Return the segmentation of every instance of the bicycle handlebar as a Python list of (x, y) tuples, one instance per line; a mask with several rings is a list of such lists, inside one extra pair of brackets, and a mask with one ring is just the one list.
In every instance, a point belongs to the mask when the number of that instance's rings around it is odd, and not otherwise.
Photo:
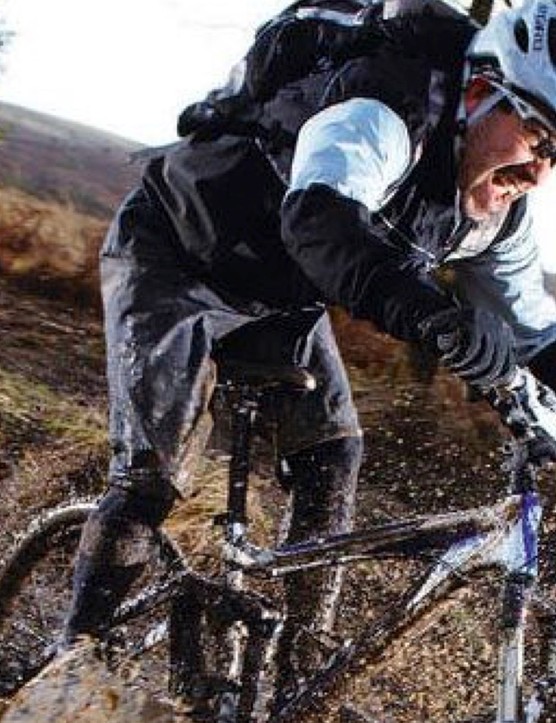
[(548, 461), (556, 461), (556, 395), (550, 388), (543, 384), (526, 368), (520, 368), (512, 382), (504, 388), (496, 388), (487, 393), (487, 398), (493, 407), (498, 412), (503, 423), (517, 441), (528, 447), (530, 462), (540, 465)]

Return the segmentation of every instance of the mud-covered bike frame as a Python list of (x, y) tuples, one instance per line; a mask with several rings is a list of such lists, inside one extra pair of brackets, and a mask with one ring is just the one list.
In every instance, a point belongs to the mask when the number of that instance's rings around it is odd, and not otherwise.
[[(170, 636), (169, 688), (173, 694), (186, 694), (202, 707), (208, 699), (219, 701), (207, 709), (217, 723), (295, 721), (318, 700), (333, 692), (336, 683), (364, 660), (371, 664), (426, 611), (460, 584), (469, 572), (496, 567), (503, 572), (504, 586), (499, 617), (500, 633), (497, 709), (491, 723), (533, 723), (547, 720), (547, 693), (556, 676), (556, 607), (537, 592), (539, 534), (542, 506), (536, 483), (539, 461), (532, 452), (539, 428), (556, 440), (556, 411), (541, 397), (548, 392), (526, 371), (512, 388), (492, 400), (515, 437), (506, 451), (509, 487), (507, 496), (493, 505), (468, 510), (398, 520), (334, 536), (270, 548), (255, 547), (248, 539), (247, 500), (250, 446), (253, 423), (262, 397), (270, 392), (310, 390), (315, 382), (305, 370), (292, 367), (272, 369), (230, 364), (221, 368), (222, 383), (233, 392), (232, 452), (229, 471), (227, 511), (215, 520), (224, 527), (223, 561), (226, 573), (211, 577), (195, 572), (177, 549), (170, 576), (123, 604), (114, 617), (114, 626), (129, 625), (139, 616), (163, 602), (170, 602), (169, 623), (149, 632), (143, 642), (149, 647), (166, 634)], [(245, 589), (245, 578), (279, 579), (292, 572), (325, 566), (333, 566), (376, 557), (420, 557), (434, 553), (435, 560), (424, 577), (379, 619), (365, 626), (357, 636), (338, 645), (318, 670), (279, 708), (269, 700), (269, 666), (283, 622), (283, 612), (262, 595)], [(542, 623), (543, 671), (525, 699), (523, 685), (525, 624), (531, 611)], [(233, 653), (222, 676), (207, 675), (202, 620), (208, 615), (226, 635)], [(47, 534), (57, 517), (55, 512), (39, 534)], [(10, 564), (0, 576), (0, 601)]]
[[(231, 584), (236, 587), (241, 573), (274, 578), (305, 569), (343, 564), (375, 557), (421, 557), (425, 553), (437, 553), (437, 559), (425, 576), (382, 618), (336, 650), (325, 665), (279, 710), (274, 710), (272, 721), (293, 721), (329, 688), (350, 665), (377, 656), (428, 608), (460, 584), (463, 576), (482, 568), (498, 567), (503, 570), (505, 580), (499, 621), (501, 629), (496, 723), (531, 723), (542, 720), (544, 691), (556, 673), (556, 608), (535, 593), (535, 582), (538, 575), (539, 535), (542, 507), (536, 483), (538, 460), (532, 459), (531, 441), (536, 435), (535, 426), (542, 422), (544, 429), (556, 431), (556, 413), (542, 404), (538, 397), (539, 386), (529, 372), (523, 372), (512, 389), (493, 400), (514, 433), (514, 440), (507, 450), (506, 468), (510, 476), (508, 495), (496, 504), (463, 511), (399, 520), (353, 532), (270, 549), (256, 547), (248, 541), (245, 513), (249, 442), (257, 392), (256, 385), (247, 384), (235, 410), (235, 448), (231, 463), (225, 541), (223, 557), (232, 572)], [(250, 712), (262, 688), (258, 675), (263, 668), (263, 661), (278, 626), (279, 614), (261, 605), (243, 615), (251, 627), (251, 648), (238, 686), (237, 721), (250, 720)], [(529, 608), (536, 613), (543, 626), (545, 673), (528, 701), (523, 701), (524, 628)], [(191, 665), (182, 667), (187, 677), (196, 674)], [(236, 387), (238, 375), (232, 372), (229, 376)], [(301, 378), (300, 386), (312, 383)]]

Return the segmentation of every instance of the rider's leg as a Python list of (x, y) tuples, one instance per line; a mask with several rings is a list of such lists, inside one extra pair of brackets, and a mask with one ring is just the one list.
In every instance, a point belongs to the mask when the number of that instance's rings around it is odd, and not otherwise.
[(108, 627), (112, 614), (134, 582), (141, 574), (152, 555), (155, 532), (170, 511), (176, 494), (171, 485), (158, 480), (156, 496), (148, 496), (132, 490), (110, 487), (97, 508), (90, 516), (84, 528), (80, 543), (74, 571), (72, 606), (66, 623), (65, 636), (66, 642), (70, 642), (82, 634), (100, 635)]
[(213, 338), (244, 322), (239, 314), (224, 304), (214, 292), (190, 275), (187, 259), (182, 258), (170, 241), (168, 231), (144, 194), (140, 190), (124, 204), (106, 239), (102, 257), (101, 270), (107, 352), (110, 411), (110, 441), (113, 453), (110, 465), (108, 492), (84, 528), (75, 571), (74, 596), (67, 623), (66, 638), (71, 639), (80, 633), (99, 634), (149, 557), (154, 532), (168, 513), (176, 496), (188, 494), (187, 484), (195, 461), (187, 454), (190, 447), (202, 452), (202, 444), (197, 444), (198, 431), (208, 414), (207, 407), (214, 384), (214, 368), (209, 359)]
[[(285, 424), (278, 425), (279, 443), (283, 459), (282, 478), (291, 495), (286, 541), (290, 542), (349, 531), (353, 522), (357, 481), (361, 461), (363, 442), (356, 409), (353, 402), (348, 378), (339, 353), (329, 319), (326, 315), (320, 321), (312, 337), (308, 366), (317, 379), (317, 390), (296, 400), (287, 400), (284, 405)], [(315, 664), (314, 647), (308, 644), (307, 639), (296, 641), (296, 632), (300, 626), (316, 631), (329, 631), (333, 624), (342, 581), (342, 570), (323, 569), (296, 573), (286, 578), (287, 619), (278, 648), (278, 685), (283, 689), (291, 687), (292, 677), (304, 677)]]
[[(287, 475), (292, 491), (291, 509), (286, 542), (293, 543), (310, 538), (346, 532), (351, 529), (354, 513), (357, 481), (362, 451), (362, 438), (358, 436), (327, 441), (286, 457)], [(314, 571), (303, 571), (288, 575), (285, 582), (287, 617), (278, 650), (279, 689), (289, 689), (296, 678), (306, 676), (316, 665), (315, 649), (307, 638), (298, 634), (303, 629), (315, 632), (330, 632), (333, 625), (343, 578), (343, 568), (322, 568)]]

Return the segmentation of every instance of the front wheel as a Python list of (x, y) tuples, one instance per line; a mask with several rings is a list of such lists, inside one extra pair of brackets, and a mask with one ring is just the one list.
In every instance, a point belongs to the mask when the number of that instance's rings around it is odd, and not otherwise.
[[(53, 657), (62, 634), (72, 595), (73, 566), (83, 526), (95, 506), (94, 502), (83, 502), (56, 508), (35, 519), (8, 557), (0, 573), (0, 696), (10, 696), (40, 671)], [(168, 679), (167, 637), (162, 634), (167, 616), (167, 611), (163, 605), (146, 611), (142, 616), (132, 620), (116, 633), (121, 660), (131, 659), (136, 649), (140, 654), (132, 667), (152, 695), (166, 694)], [(150, 587), (167, 578), (180, 562), (179, 554), (171, 541), (162, 532), (158, 537), (155, 551), (146, 570), (131, 591), (127, 604)]]

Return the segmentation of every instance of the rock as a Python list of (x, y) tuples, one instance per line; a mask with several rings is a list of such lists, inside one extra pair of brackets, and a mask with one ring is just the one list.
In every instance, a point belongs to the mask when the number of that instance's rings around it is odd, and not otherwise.
[(2, 723), (109, 723), (173, 723), (178, 720), (186, 721), (184, 717), (176, 718), (172, 704), (149, 699), (145, 693), (108, 669), (98, 656), (92, 642), (83, 642), (58, 657), (18, 693), (8, 705), (1, 718)]

